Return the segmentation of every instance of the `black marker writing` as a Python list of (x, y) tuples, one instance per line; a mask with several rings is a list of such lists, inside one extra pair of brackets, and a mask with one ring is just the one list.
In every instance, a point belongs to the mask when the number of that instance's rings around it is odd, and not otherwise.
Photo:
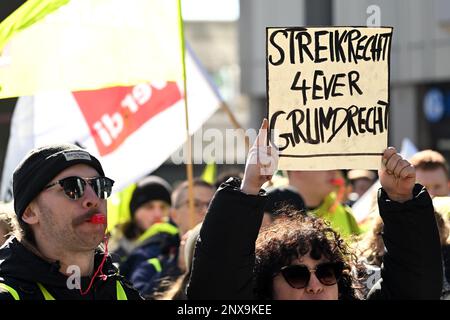
[(303, 105), (306, 105), (308, 98), (307, 92), (310, 91), (311, 99), (316, 100), (324, 99), (326, 100), (332, 97), (343, 96), (343, 88), (348, 87), (348, 95), (352, 96), (356, 93), (362, 96), (363, 92), (357, 83), (360, 78), (360, 75), (358, 71), (352, 71), (345, 73), (332, 74), (331, 77), (327, 77), (322, 70), (315, 70), (311, 86), (307, 86), (307, 79), (301, 79), (301, 73), (300, 71), (296, 73), (290, 89), (301, 91), (302, 95)]
[(303, 143), (309, 144), (330, 143), (342, 130), (347, 138), (361, 134), (369, 134), (376, 135), (382, 133), (388, 129), (388, 119), (389, 107), (388, 103), (380, 100), (376, 106), (362, 107), (353, 105), (347, 108), (341, 107), (311, 108), (294, 109), (288, 113), (281, 111), (275, 112), (270, 119), (270, 130), (279, 128), (278, 123), (282, 123), (284, 127), (289, 128), (288, 132), (281, 132), (279, 135), (283, 143), (277, 147), (282, 151), (290, 146), (294, 147), (298, 144)]
[[(359, 64), (358, 61), (385, 61), (388, 57), (388, 53), (392, 37), (392, 33), (377, 33), (370, 36), (362, 35), (360, 30), (356, 29), (327, 31), (328, 30), (320, 30), (312, 32), (305, 28), (287, 28), (274, 31), (270, 36), (269, 43), (276, 50), (276, 54), (270, 54), (268, 58), (269, 63), (275, 66), (285, 63), (286, 55), (290, 64), (294, 64), (303, 63), (307, 60), (317, 63), (322, 63), (327, 61)], [(285, 52), (283, 48), (288, 48), (288, 52)]]

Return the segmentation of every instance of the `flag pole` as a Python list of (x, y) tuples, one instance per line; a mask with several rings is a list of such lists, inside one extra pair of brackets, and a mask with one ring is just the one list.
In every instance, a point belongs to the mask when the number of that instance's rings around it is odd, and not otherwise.
[[(231, 110), (227, 103), (223, 101), (221, 101), (220, 106), (221, 109), (225, 112), (234, 128), (243, 130), (243, 128), (239, 123), (234, 115)], [(250, 146), (249, 145), (249, 141), (248, 137), (244, 134), (245, 144), (246, 151), (248, 152)]]
[(183, 81), (184, 91), (184, 102), (185, 116), (186, 138), (187, 147), (186, 158), (186, 168), (188, 184), (188, 197), (189, 219), (189, 229), (194, 228), (194, 201), (193, 178), (192, 151), (191, 140), (189, 129), (188, 104), (188, 98), (186, 73), (185, 54), (185, 43), (183, 25), (183, 21), (181, 9), (181, 0), (177, 0), (178, 2), (178, 14), (179, 20), (180, 36), (182, 56)]

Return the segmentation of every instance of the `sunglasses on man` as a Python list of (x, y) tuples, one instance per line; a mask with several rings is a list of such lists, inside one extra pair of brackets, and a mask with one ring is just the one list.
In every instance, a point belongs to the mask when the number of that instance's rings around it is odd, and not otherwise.
[(103, 199), (107, 199), (111, 195), (112, 189), (114, 182), (112, 179), (105, 177), (83, 178), (76, 176), (70, 176), (57, 181), (46, 186), (44, 190), (48, 189), (56, 185), (60, 185), (63, 189), (64, 193), (68, 198), (72, 200), (76, 200), (84, 196), (85, 189), (86, 185), (89, 184), (96, 194), (98, 198)]
[(282, 275), (287, 283), (293, 288), (297, 289), (301, 289), (307, 287), (311, 277), (311, 273), (314, 273), (317, 278), (322, 284), (326, 286), (330, 286), (336, 284), (341, 276), (344, 266), (343, 262), (325, 262), (327, 263), (318, 264), (314, 269), (310, 269), (304, 265), (296, 265), (296, 264), (283, 267), (279, 271)]

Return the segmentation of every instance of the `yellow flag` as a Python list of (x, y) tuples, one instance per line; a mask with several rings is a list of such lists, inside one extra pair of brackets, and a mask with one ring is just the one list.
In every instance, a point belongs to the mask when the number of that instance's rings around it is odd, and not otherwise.
[(38, 1), (32, 0), (26, 2), (17, 10), (11, 15), (6, 18), (0, 25), (0, 49), (2, 49), (7, 42), (14, 34), (27, 28), (63, 5), (67, 4), (71, 0), (40, 0)]
[(109, 197), (107, 202), (108, 226), (108, 230), (113, 231), (116, 225), (121, 224), (130, 220), (131, 216), (130, 209), (130, 203), (133, 193), (136, 188), (136, 184), (134, 183), (125, 188), (119, 192), (112, 194), (110, 198)]
[(207, 164), (201, 176), (201, 179), (211, 184), (214, 184), (216, 179), (217, 171), (217, 167), (215, 162), (213, 162)]
[(132, 85), (144, 82), (171, 81), (183, 80), (181, 31), (179, 0), (93, 0), (47, 1), (55, 5), (51, 11), (48, 6), (37, 6), (43, 0), (27, 0), (28, 7), (23, 5), (0, 24), (0, 98), (29, 95), (45, 91), (64, 90), (77, 91), (124, 85)]

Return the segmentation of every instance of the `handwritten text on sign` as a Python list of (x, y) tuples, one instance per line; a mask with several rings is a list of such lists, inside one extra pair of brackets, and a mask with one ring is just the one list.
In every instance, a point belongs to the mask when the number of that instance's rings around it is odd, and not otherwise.
[(339, 27), (315, 28), (276, 28), (268, 27), (267, 32), (267, 77), (268, 113), (275, 144), (280, 148), (279, 168), (290, 170), (308, 170), (358, 168), (374, 169), (380, 167), (382, 151), (387, 147), (389, 103), (389, 61), (392, 36), (392, 28)]

